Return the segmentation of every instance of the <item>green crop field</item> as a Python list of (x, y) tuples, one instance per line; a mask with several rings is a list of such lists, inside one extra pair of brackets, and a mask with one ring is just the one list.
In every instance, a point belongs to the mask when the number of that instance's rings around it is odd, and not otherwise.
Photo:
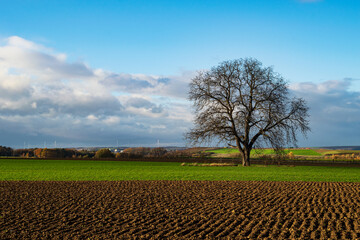
[[(291, 152), (295, 155), (302, 156), (321, 156), (322, 154), (315, 151), (316, 150), (310, 149), (286, 149), (283, 151), (287, 154)], [(207, 150), (207, 152), (212, 152), (216, 154), (235, 154), (240, 152), (236, 149), (230, 148), (221, 148), (219, 149), (211, 150)], [(272, 149), (253, 149), (251, 153), (252, 156), (257, 155), (271, 155), (275, 154), (275, 151)]]
[(256, 165), (249, 167), (211, 167), (189, 166), (183, 166), (179, 163), (167, 162), (140, 162), (98, 161), (68, 160), (46, 160), (24, 159), (0, 159), (0, 180), (13, 180), (40, 181), (44, 180), (48, 181), (52, 180), (61, 181), (76, 180), (107, 180), (111, 181), (116, 180), (235, 180), (258, 181), (316, 181), (339, 182), (360, 182), (360, 168), (340, 167), (290, 166), (264, 166)]

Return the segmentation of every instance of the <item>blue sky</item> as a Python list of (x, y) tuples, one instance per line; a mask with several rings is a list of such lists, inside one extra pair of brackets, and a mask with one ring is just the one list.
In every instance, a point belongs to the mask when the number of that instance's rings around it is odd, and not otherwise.
[(299, 145), (304, 146), (345, 145), (360, 145), (360, 43), (360, 0), (317, 0), (189, 1), (27, 1), (5, 0), (1, 2), (0, 15), (0, 145), (19, 147), (23, 145), (40, 146), (57, 140), (58, 146), (93, 145), (113, 145), (117, 142), (122, 145), (155, 145), (158, 138), (162, 144), (184, 145), (183, 134), (191, 125), (191, 105), (186, 101), (187, 85), (198, 69), (208, 69), (222, 61), (244, 57), (255, 57), (287, 78), (294, 93), (305, 98), (311, 107), (312, 132), (307, 139), (301, 139)]

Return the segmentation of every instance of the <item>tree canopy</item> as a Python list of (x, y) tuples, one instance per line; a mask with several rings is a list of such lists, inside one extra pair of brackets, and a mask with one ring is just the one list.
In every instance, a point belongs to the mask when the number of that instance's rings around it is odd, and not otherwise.
[(113, 158), (115, 157), (113, 153), (107, 148), (103, 148), (103, 149), (98, 150), (95, 155), (95, 158)]
[(304, 99), (291, 97), (289, 91), (287, 83), (281, 75), (273, 71), (272, 67), (264, 67), (258, 60), (250, 58), (222, 62), (211, 70), (199, 72), (192, 80), (190, 84), (189, 99), (193, 102), (195, 110), (194, 126), (186, 136), (191, 143), (211, 142), (215, 140), (224, 141), (231, 145), (235, 144), (242, 156), (242, 162), (244, 166), (250, 166), (250, 152), (253, 148), (265, 145), (280, 150), (287, 144), (296, 144), (298, 131), (305, 135), (309, 131), (308, 108)]

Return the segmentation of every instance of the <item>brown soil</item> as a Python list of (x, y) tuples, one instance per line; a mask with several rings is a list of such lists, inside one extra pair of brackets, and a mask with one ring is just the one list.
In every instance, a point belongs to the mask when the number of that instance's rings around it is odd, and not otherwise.
[(172, 239), (250, 239), (360, 239), (360, 183), (271, 182), (211, 181), (129, 181), (107, 182), (27, 182), (1, 181), (0, 186), (0, 239)]

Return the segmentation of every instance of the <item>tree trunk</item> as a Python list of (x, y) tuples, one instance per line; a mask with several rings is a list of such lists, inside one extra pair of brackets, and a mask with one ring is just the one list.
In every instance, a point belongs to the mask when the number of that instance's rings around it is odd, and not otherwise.
[(242, 165), (245, 166), (250, 166), (250, 155), (251, 149), (247, 149), (245, 148), (243, 153), (242, 156), (243, 154)]

